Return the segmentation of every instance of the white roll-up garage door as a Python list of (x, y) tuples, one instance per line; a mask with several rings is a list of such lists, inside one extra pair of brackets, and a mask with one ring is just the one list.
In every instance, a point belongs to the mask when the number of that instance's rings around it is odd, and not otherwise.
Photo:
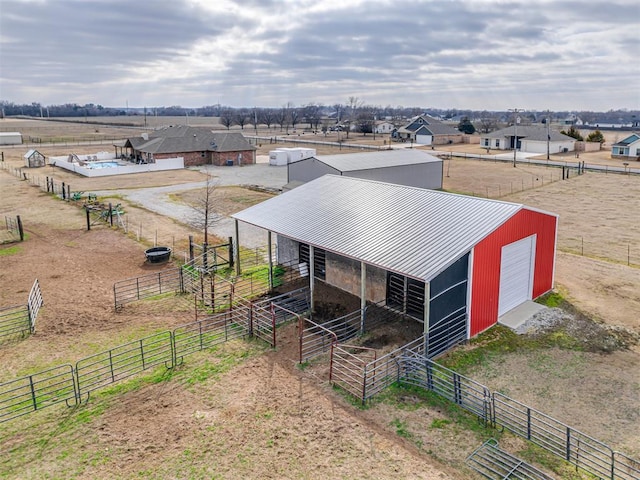
[(502, 247), (501, 258), (500, 278), (499, 307), (498, 316), (502, 315), (528, 300), (532, 300), (532, 292), (534, 261), (535, 243), (535, 235), (523, 239)]

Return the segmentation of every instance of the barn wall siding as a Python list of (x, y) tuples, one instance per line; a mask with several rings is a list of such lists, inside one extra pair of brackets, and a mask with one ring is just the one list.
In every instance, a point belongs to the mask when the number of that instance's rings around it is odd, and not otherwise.
[(312, 158), (302, 160), (288, 164), (288, 182), (298, 181), (303, 182), (308, 182), (326, 174), (331, 174), (340, 175), (339, 171), (327, 165), (312, 157)]
[(294, 264), (299, 262), (299, 252), (298, 248), (299, 242), (283, 236), (277, 235), (277, 259), (278, 263), (283, 264)]
[(473, 255), (470, 336), (474, 336), (497, 323), (498, 315), (501, 251), (502, 247), (531, 235), (537, 234), (536, 242), (533, 287), (533, 299), (547, 292), (552, 289), (555, 258), (555, 245), (557, 222), (557, 217), (526, 209), (522, 209), (495, 231), (475, 246)]
[[(335, 254), (327, 252), (326, 257), (326, 283), (360, 297), (360, 283), (361, 279), (360, 266), (360, 262)], [(366, 296), (368, 301), (376, 302), (384, 300), (386, 293), (386, 274), (384, 270), (368, 265), (366, 278), (367, 286)]]
[(397, 184), (430, 189), (442, 189), (443, 162), (428, 162), (428, 163), (409, 165), (399, 165), (391, 167), (370, 169), (345, 172), (344, 176), (380, 181)]

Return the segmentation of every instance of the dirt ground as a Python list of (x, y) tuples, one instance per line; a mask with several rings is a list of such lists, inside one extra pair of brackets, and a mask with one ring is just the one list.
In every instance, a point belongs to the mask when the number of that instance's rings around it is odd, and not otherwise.
[[(27, 455), (9, 454), (0, 463), (0, 476), (11, 478), (205, 478), (303, 478), (470, 478), (472, 474), (462, 466), (465, 456), (479, 445), (476, 437), (455, 429), (433, 427), (446, 419), (443, 411), (421, 408), (401, 409), (383, 402), (363, 411), (353, 407), (329, 387), (325, 368), (296, 369), (294, 331), (283, 332), (283, 348), (262, 355), (260, 348), (225, 373), (205, 382), (192, 381), (219, 357), (202, 355), (186, 362), (184, 371), (169, 381), (117, 395), (118, 402), (97, 398), (86, 410), (74, 411), (55, 407), (0, 426), (0, 444), (3, 451), (25, 448), (25, 444), (39, 445)], [(63, 363), (72, 363), (86, 356), (193, 320), (192, 306), (170, 301), (130, 305), (117, 315), (112, 308), (114, 281), (158, 271), (144, 262), (143, 250), (152, 242), (154, 228), (165, 241), (183, 242), (191, 229), (132, 204), (126, 207), (145, 219), (145, 230), (139, 243), (135, 227), (127, 235), (101, 226), (86, 232), (83, 210), (53, 198), (0, 170), (0, 215), (21, 215), (27, 231), (26, 243), (0, 246), (0, 307), (23, 303), (35, 277), (40, 280), (45, 301), (35, 334), (19, 342), (0, 345), (0, 382)], [(545, 167), (505, 169), (504, 165), (460, 159), (449, 161), (445, 189), (480, 194), (488, 188), (490, 197), (500, 184), (500, 198), (560, 213), (559, 249), (556, 276), (557, 288), (576, 306), (604, 322), (640, 332), (640, 271), (618, 256), (615, 244), (639, 245), (637, 180), (633, 177), (589, 174), (565, 181), (551, 180), (554, 172)], [(640, 440), (637, 436), (640, 350), (602, 354), (557, 350), (489, 359), (474, 372), (474, 377), (637, 457), (640, 453)], [(187, 171), (136, 175), (131, 178), (106, 177), (81, 189), (89, 190), (171, 184), (202, 180), (202, 173)], [(74, 430), (67, 425), (95, 410), (101, 413)], [(220, 358), (234, 357), (246, 344), (225, 346)], [(577, 255), (573, 242), (578, 235), (585, 238), (584, 256)], [(520, 193), (516, 186), (529, 180), (533, 185)], [(600, 250), (587, 250), (587, 236)], [(234, 203), (242, 204), (245, 193), (230, 189), (241, 197)], [(398, 434), (401, 423), (411, 435)], [(70, 173), (69, 182), (85, 180)]]

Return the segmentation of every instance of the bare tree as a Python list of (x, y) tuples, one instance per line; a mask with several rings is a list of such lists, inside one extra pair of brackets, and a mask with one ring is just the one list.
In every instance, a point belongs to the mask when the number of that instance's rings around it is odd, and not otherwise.
[(288, 133), (289, 122), (290, 118), (290, 110), (289, 103), (279, 109), (276, 113), (276, 122), (280, 127), (281, 132), (286, 125), (286, 132)]
[(304, 120), (313, 130), (317, 130), (319, 124), (321, 120), (321, 105), (311, 103), (303, 107), (302, 113)]
[(348, 105), (346, 115), (347, 113), (347, 120), (345, 121), (347, 128), (347, 132), (346, 138), (349, 139), (349, 132), (351, 128), (351, 124), (355, 122), (358, 114), (364, 103), (364, 102), (358, 99), (358, 97), (352, 96), (348, 100)]
[(357, 114), (355, 121), (356, 127), (358, 132), (362, 133), (366, 136), (367, 133), (372, 133), (375, 126), (374, 123), (375, 116), (373, 108), (361, 108)]
[(226, 108), (221, 111), (219, 119), (219, 122), (229, 130), (230, 128), (234, 123), (234, 114), (233, 110), (229, 108)]
[(300, 121), (300, 110), (290, 103), (288, 103), (289, 113), (289, 117), (291, 124), (292, 127), (295, 131), (296, 123), (297, 125)]
[(248, 109), (244, 108), (241, 108), (236, 111), (235, 116), (235, 123), (239, 125), (244, 130), (244, 126), (250, 123), (251, 113)]
[(495, 116), (486, 111), (482, 111), (479, 123), (479, 128), (480, 132), (485, 133), (489, 133), (497, 129), (497, 120)]
[(248, 122), (249, 124), (254, 126), (254, 129), (257, 136), (257, 128), (259, 123), (258, 111), (257, 107), (254, 107), (249, 113), (248, 118)]
[(208, 246), (208, 234), (209, 228), (213, 227), (221, 217), (214, 212), (214, 196), (218, 183), (212, 175), (208, 174), (204, 189), (191, 205), (192, 210), (192, 214), (188, 220), (188, 223), (195, 228), (203, 231), (204, 244)]
[(258, 113), (259, 122), (266, 125), (268, 129), (276, 122), (276, 113), (273, 109), (269, 108), (263, 108), (265, 109), (260, 109)]

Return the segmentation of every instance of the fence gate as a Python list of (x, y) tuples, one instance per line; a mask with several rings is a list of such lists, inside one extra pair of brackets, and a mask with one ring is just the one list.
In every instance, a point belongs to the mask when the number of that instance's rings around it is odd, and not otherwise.
[(252, 305), (252, 314), (253, 335), (266, 342), (274, 348), (276, 345), (276, 317), (273, 308), (273, 304), (267, 304), (261, 303)]
[(37, 317), (40, 309), (44, 304), (42, 294), (39, 283), (36, 278), (28, 297), (28, 303), (27, 303), (29, 314), (30, 327), (32, 334), (35, 330), (35, 326)]

